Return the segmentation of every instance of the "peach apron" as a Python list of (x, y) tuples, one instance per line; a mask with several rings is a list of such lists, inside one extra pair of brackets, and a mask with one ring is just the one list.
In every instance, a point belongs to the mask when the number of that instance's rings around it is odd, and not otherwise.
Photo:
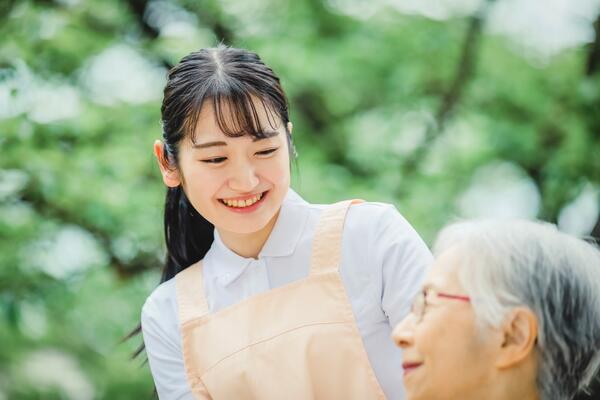
[(183, 355), (188, 381), (197, 399), (233, 400), (240, 399), (323, 399), (364, 400), (385, 398), (368, 360), (339, 271), (343, 225), (351, 200), (327, 206), (322, 213), (314, 237), (309, 277), (252, 297), (214, 313), (209, 313), (207, 301), (203, 292), (202, 265), (200, 261), (176, 275), (176, 287), (182, 338)]

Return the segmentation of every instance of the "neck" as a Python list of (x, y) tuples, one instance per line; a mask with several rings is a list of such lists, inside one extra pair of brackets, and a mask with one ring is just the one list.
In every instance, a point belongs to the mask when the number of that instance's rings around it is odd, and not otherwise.
[(535, 385), (531, 386), (525, 385), (518, 381), (511, 382), (503, 381), (497, 381), (492, 384), (488, 384), (477, 389), (471, 390), (468, 394), (464, 394), (461, 398), (463, 400), (477, 400), (481, 399), (492, 400), (511, 400), (515, 399), (524, 400), (541, 400)]
[(257, 259), (259, 254), (270, 235), (280, 212), (277, 212), (264, 228), (258, 231), (250, 233), (243, 233), (243, 234), (220, 230), (218, 232), (223, 243), (232, 251), (244, 258), (252, 258)]
[(509, 399), (536, 400), (540, 400), (539, 394), (536, 381), (536, 364), (533, 359), (528, 362), (524, 362), (520, 367), (503, 371), (499, 376), (493, 388), (491, 395), (488, 399), (496, 399), (500, 400)]
[(528, 400), (540, 400), (539, 394), (535, 386), (531, 387), (527, 387), (523, 385), (518, 384), (511, 386), (510, 384), (499, 387), (491, 397), (489, 397), (490, 399), (505, 400), (513, 399)]

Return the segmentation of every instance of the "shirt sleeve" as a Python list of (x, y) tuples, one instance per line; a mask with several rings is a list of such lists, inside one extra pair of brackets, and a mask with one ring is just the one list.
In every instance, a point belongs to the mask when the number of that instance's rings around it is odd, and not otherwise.
[(428, 270), (433, 262), (433, 258), (430, 251), (424, 242), (414, 229), (396, 209), (390, 204), (382, 214), (375, 234), (373, 247), (377, 249), (375, 257), (380, 258), (380, 264), (382, 268), (382, 295), (381, 302), (382, 308), (387, 317), (392, 328), (402, 320), (409, 312), (413, 299), (421, 288)]
[[(143, 338), (150, 368), (159, 399), (164, 400), (192, 400), (197, 399), (192, 393), (188, 382), (184, 365), (176, 312), (166, 301), (158, 301), (150, 296), (142, 308), (141, 318)], [(210, 399), (207, 394), (201, 398)]]

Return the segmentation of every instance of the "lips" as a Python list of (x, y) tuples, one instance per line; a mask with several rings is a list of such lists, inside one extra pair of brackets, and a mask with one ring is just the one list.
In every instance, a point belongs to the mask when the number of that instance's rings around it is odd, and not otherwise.
[(412, 372), (417, 368), (421, 366), (424, 363), (418, 362), (406, 362), (402, 364), (402, 365), (404, 372), (405, 377), (408, 374)]

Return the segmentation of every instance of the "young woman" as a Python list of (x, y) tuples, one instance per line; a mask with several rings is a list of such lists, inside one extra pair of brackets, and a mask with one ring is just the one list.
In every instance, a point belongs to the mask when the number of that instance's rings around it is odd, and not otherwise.
[(379, 203), (344, 202), (328, 206), (309, 204), (290, 189), (290, 158), (294, 156), (287, 100), (277, 76), (253, 52), (221, 46), (192, 53), (170, 71), (162, 105), (163, 141), (156, 141), (154, 149), (167, 191), (164, 221), (168, 255), (160, 286), (149, 296), (142, 310), (142, 328), (147, 356), (160, 399), (348, 399), (403, 398), (403, 388), (398, 372), (402, 355), (390, 339), (392, 327), (408, 313), (411, 301), (419, 289), (432, 257), (422, 240), (393, 206)]

